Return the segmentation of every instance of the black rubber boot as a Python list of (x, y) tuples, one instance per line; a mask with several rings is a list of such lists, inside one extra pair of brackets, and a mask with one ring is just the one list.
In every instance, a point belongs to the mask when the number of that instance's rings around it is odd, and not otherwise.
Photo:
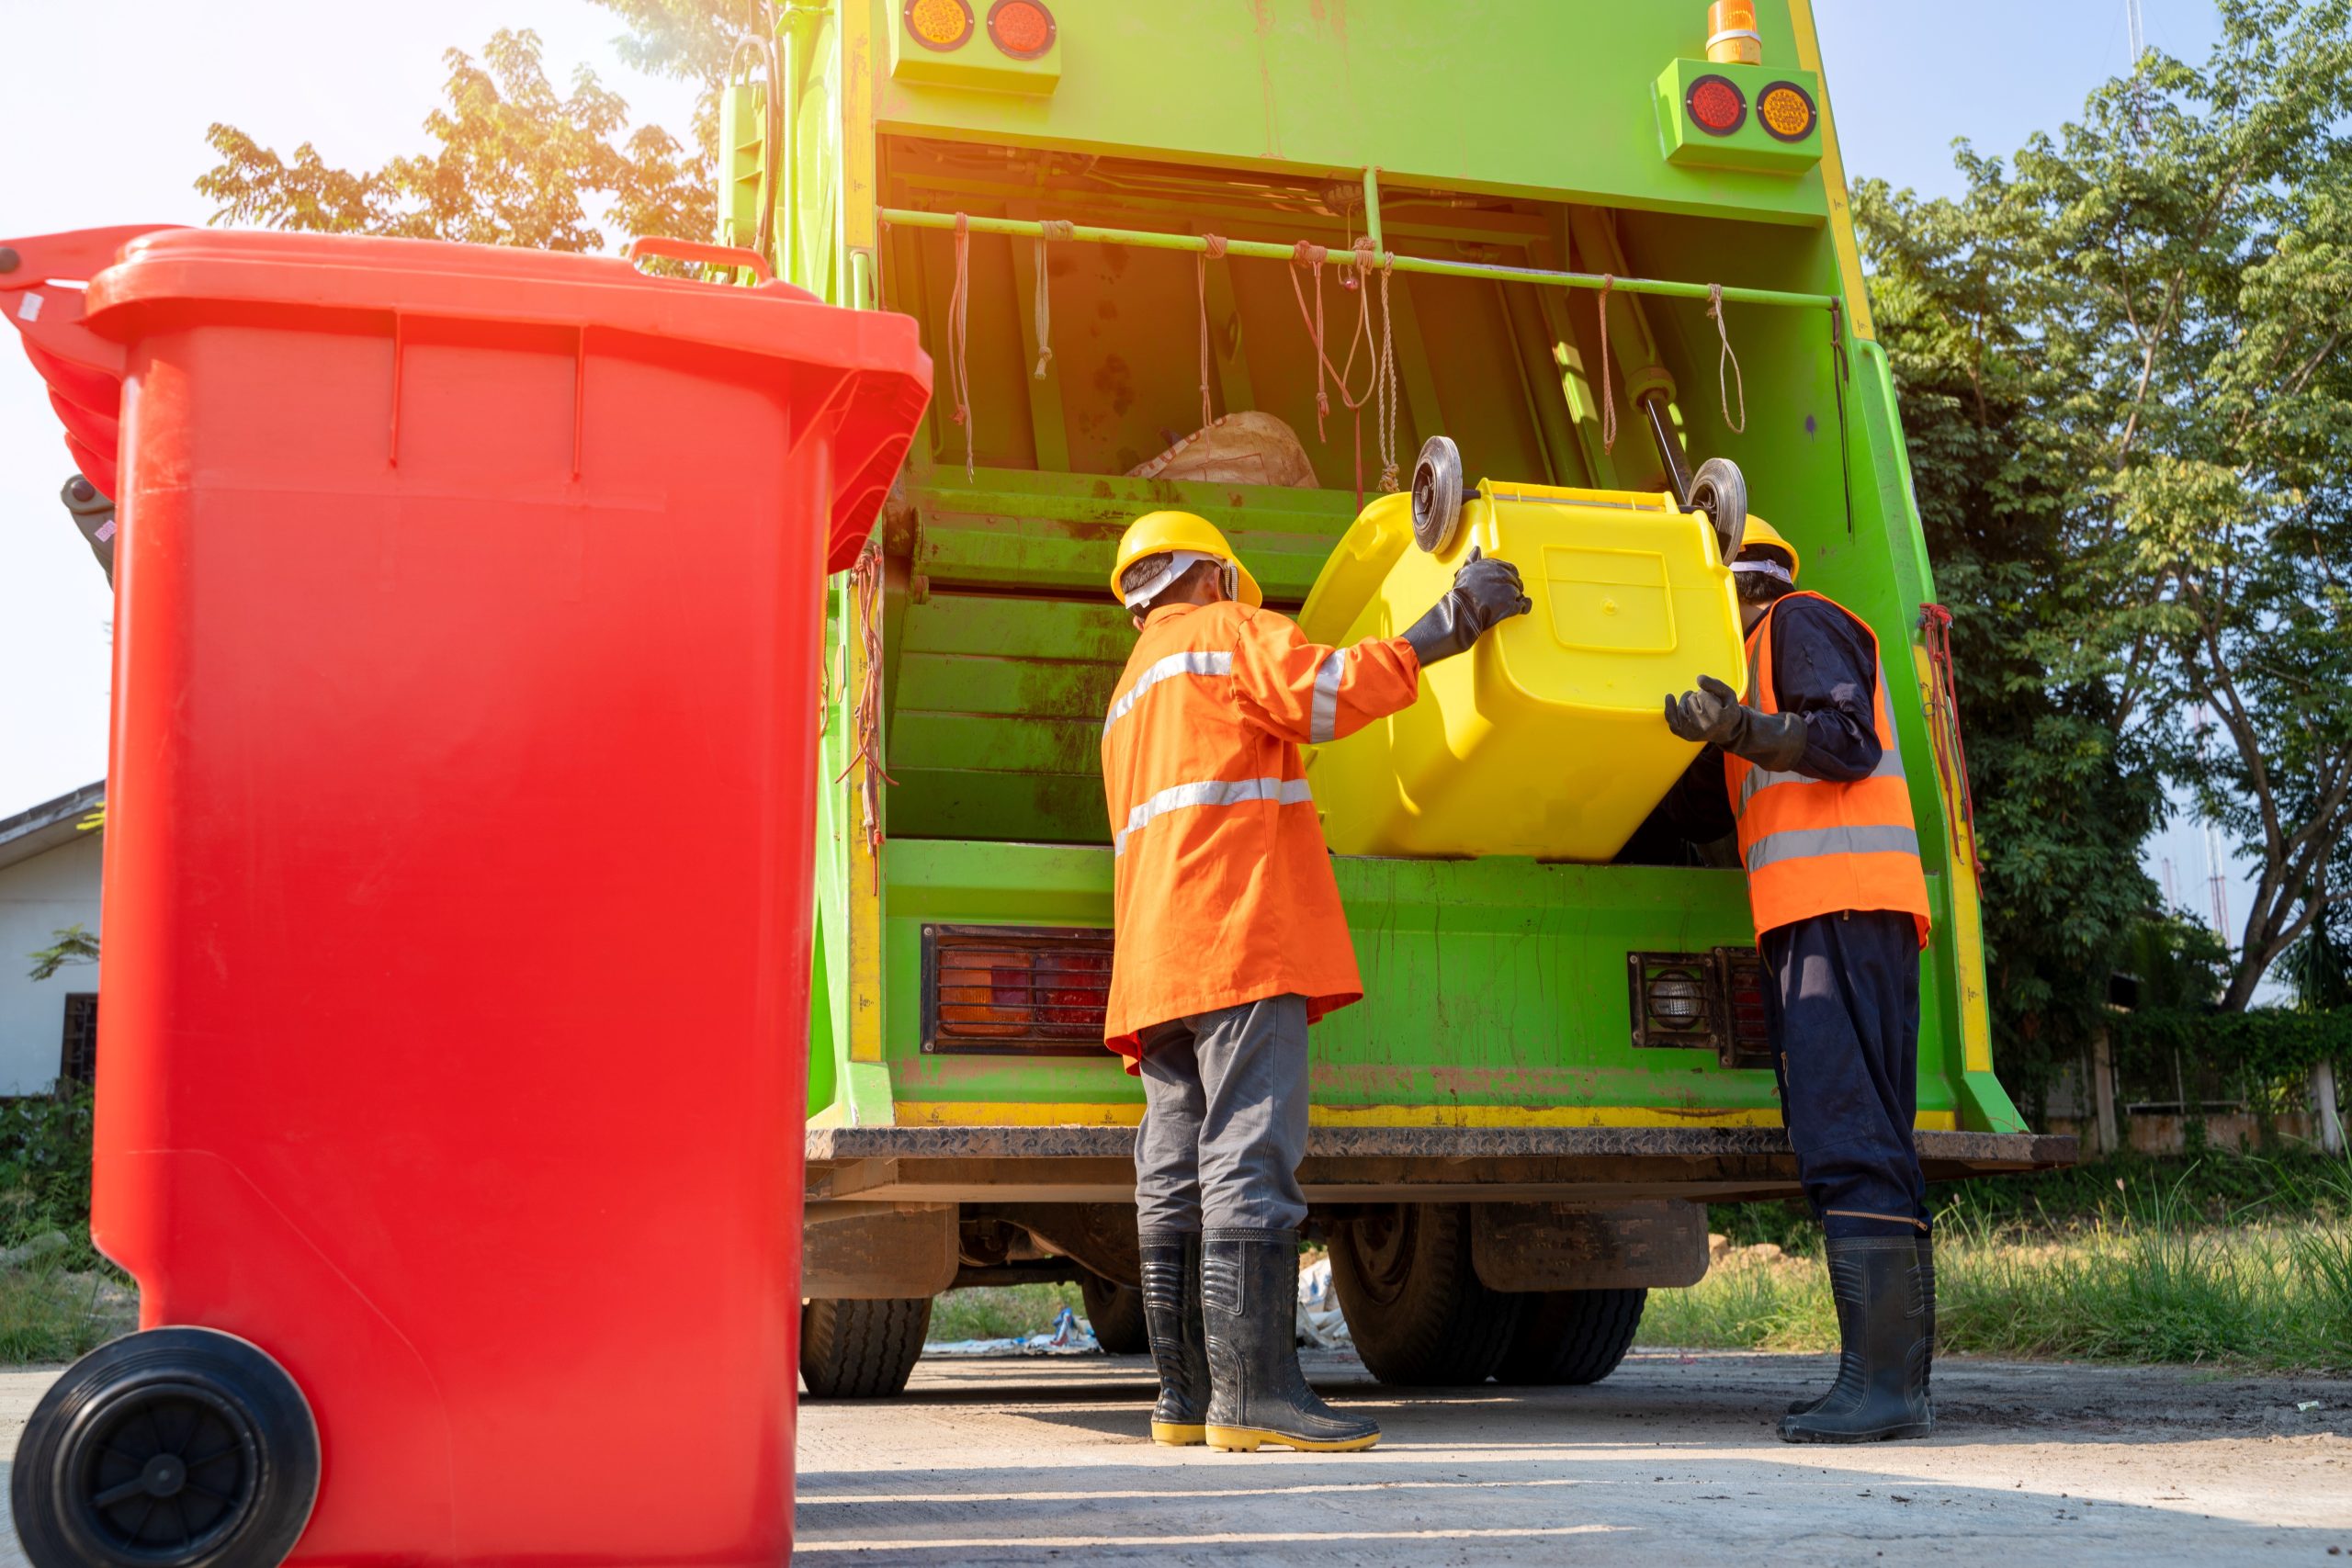
[(1790, 1442), (1853, 1442), (1927, 1436), (1933, 1425), (1925, 1387), (1929, 1352), (1928, 1313), (1917, 1242), (1907, 1237), (1831, 1238), (1826, 1245), (1831, 1287), (1838, 1314), (1842, 1344), (1838, 1376), (1829, 1393), (1810, 1409), (1783, 1416), (1779, 1436)]
[(1924, 1325), (1925, 1343), (1920, 1378), (1921, 1399), (1928, 1410), (1930, 1424), (1933, 1418), (1931, 1379), (1937, 1325), (1937, 1304), (1933, 1242), (1931, 1233), (1923, 1233), (1916, 1240), (1916, 1263), (1924, 1306)]
[[(1936, 1328), (1936, 1301), (1932, 1235), (1923, 1234), (1916, 1241), (1916, 1254), (1925, 1307), (1927, 1348), (1921, 1377), (1921, 1394), (1929, 1401), (1930, 1420), (1932, 1420), (1931, 1376)], [(1791, 1403), (1787, 1407), (1787, 1414), (1793, 1416), (1810, 1413), (1823, 1404), (1827, 1395)]]
[(1159, 1391), (1149, 1425), (1153, 1441), (1172, 1447), (1204, 1443), (1210, 1387), (1200, 1292), (1202, 1239), (1200, 1232), (1150, 1231), (1139, 1234), (1142, 1294), (1149, 1345), (1159, 1381)]
[(1204, 1438), (1211, 1448), (1223, 1451), (1253, 1451), (1267, 1444), (1306, 1451), (1346, 1451), (1371, 1448), (1381, 1436), (1376, 1423), (1334, 1410), (1313, 1393), (1298, 1363), (1295, 1340), (1298, 1237), (1295, 1230), (1238, 1229), (1206, 1230), (1202, 1260), (1202, 1292), (1212, 1387)]

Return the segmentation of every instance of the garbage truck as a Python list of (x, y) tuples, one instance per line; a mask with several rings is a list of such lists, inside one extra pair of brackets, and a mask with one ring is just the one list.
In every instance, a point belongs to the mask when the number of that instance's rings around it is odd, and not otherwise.
[[(1875, 629), (1934, 911), (1923, 964), (1917, 1145), (1934, 1181), (2064, 1163), (2072, 1142), (2031, 1133), (1996, 1077), (1989, 1046), (1976, 857), (1956, 702), (1887, 359), (1874, 337), (1809, 0), (1496, 0), (1473, 7), (1376, 0), (1139, 7), (1116, 0), (834, 0), (783, 8), (775, 37), (741, 51), (721, 99), (719, 242), (763, 254), (779, 276), (840, 305), (913, 316), (936, 368), (935, 397), (869, 539), (832, 562), (822, 672), (800, 1367), (814, 1396), (884, 1395), (903, 1388), (938, 1292), (959, 1285), (1077, 1280), (1106, 1347), (1141, 1348), (1130, 1163), (1142, 1094), (1101, 1041), (1112, 931), (1113, 845), (1097, 758), (1104, 710), (1135, 635), (1105, 585), (1118, 534), (1139, 513), (1176, 507), (1215, 521), (1277, 606), (1325, 641), (1380, 629), (1386, 573), (1432, 570), (1449, 531), (1505, 540), (1538, 603), (1516, 646), (1462, 661), (1464, 691), (1309, 762), (1367, 992), (1312, 1031), (1313, 1129), (1302, 1179), (1357, 1348), (1383, 1381), (1409, 1384), (1590, 1382), (1618, 1363), (1651, 1290), (1692, 1285), (1707, 1269), (1706, 1204), (1799, 1193), (1778, 1106), (1743, 872), (1644, 822), (1695, 750), (1669, 736), (1660, 698), (1738, 655), (1724, 565), (1751, 505), (1802, 551), (1806, 580)], [(1474, 746), (1542, 708), (1544, 744)]]

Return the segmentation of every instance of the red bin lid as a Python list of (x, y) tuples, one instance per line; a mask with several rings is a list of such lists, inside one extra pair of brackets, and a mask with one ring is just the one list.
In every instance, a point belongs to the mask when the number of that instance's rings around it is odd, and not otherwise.
[[(829, 307), (802, 288), (769, 279), (748, 288), (647, 274), (624, 258), (381, 237), (130, 226), (0, 242), (0, 302), (45, 380), (80, 470), (106, 495), (117, 494), (116, 433), (126, 344), (153, 321), (184, 321), (216, 305), (379, 313), (572, 327), (717, 347), (832, 375), (802, 381), (795, 395), (816, 400), (814, 416), (795, 421), (796, 440), (821, 433), (832, 441), (836, 482), (829, 529), (829, 570), (843, 570), (855, 558), (896, 474), (930, 395), (931, 366), (910, 317)], [(631, 249), (716, 259), (718, 248), (645, 240)]]

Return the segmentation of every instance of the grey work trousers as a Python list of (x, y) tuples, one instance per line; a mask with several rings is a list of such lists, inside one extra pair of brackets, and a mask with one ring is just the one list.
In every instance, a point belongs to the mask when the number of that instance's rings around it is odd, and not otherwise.
[(1147, 1107), (1136, 1146), (1138, 1228), (1145, 1232), (1233, 1227), (1293, 1230), (1302, 1227), (1308, 1211), (1295, 1172), (1304, 1156), (1308, 1125), (1307, 1021), (1304, 997), (1282, 995), (1164, 1022), (1142, 1031), (1140, 1069)]

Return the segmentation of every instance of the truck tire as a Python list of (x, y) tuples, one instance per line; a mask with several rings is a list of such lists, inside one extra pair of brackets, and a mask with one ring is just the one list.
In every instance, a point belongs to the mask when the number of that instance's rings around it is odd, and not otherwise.
[(1112, 1354), (1142, 1354), (1149, 1348), (1141, 1292), (1086, 1270), (1080, 1273), (1080, 1285), (1088, 1322), (1102, 1351)]
[(1646, 1290), (1639, 1288), (1532, 1292), (1521, 1298), (1524, 1303), (1519, 1330), (1495, 1374), (1498, 1382), (1518, 1385), (1582, 1385), (1600, 1382), (1617, 1367), (1634, 1339), (1645, 1305)]
[(931, 1297), (907, 1299), (872, 1299), (809, 1300), (803, 1304), (799, 1367), (808, 1393), (811, 1399), (881, 1398), (902, 1393), (922, 1348), (932, 1312)]
[(1515, 1338), (1524, 1298), (1492, 1291), (1478, 1279), (1472, 1265), (1470, 1220), (1464, 1204), (1394, 1204), (1332, 1228), (1332, 1279), (1356, 1348), (1368, 1370), (1383, 1383), (1408, 1386), (1476, 1385), (1491, 1376)]

